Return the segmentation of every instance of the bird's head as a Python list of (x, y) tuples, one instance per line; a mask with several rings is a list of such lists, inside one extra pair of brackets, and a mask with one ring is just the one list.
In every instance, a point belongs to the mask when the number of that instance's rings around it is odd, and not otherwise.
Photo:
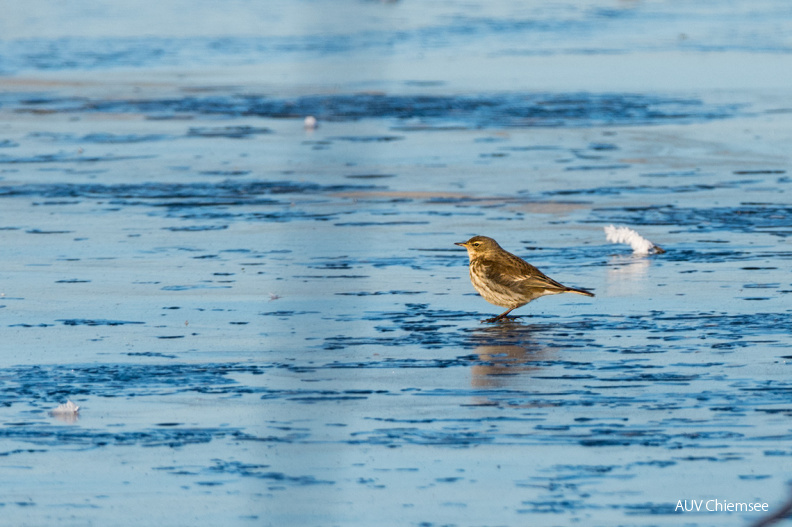
[(489, 255), (502, 250), (501, 248), (495, 240), (491, 238), (483, 236), (475, 236), (464, 242), (457, 242), (455, 244), (466, 248), (471, 259)]

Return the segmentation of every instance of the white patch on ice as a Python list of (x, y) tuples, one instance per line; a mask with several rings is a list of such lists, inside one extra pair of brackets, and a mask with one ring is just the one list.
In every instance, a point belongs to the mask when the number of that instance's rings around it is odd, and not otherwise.
[(54, 409), (49, 413), (53, 415), (58, 414), (77, 414), (80, 407), (75, 404), (68, 399), (67, 402), (58, 406), (58, 407)]
[(610, 225), (603, 228), (606, 234), (607, 240), (613, 243), (621, 243), (631, 245), (634, 254), (639, 255), (647, 255), (651, 253), (660, 253), (665, 252), (650, 241), (644, 238), (635, 231), (627, 227), (617, 227)]

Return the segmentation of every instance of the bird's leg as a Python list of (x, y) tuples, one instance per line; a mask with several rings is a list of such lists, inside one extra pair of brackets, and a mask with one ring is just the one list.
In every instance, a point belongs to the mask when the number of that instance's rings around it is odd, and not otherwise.
[(516, 307), (514, 307), (509, 309), (503, 313), (495, 317), (481, 321), (484, 323), (491, 323), (496, 322), (504, 318), (514, 309), (516, 309)]

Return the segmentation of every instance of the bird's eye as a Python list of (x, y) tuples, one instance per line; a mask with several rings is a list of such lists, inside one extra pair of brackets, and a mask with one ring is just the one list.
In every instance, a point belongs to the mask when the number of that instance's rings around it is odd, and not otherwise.
[(479, 242), (474, 242), (473, 245), (474, 247), (478, 247), (482, 244)]

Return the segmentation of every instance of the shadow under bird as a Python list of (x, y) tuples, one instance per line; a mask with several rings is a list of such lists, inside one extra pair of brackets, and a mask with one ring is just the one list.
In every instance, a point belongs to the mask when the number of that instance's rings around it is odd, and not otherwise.
[(593, 298), (594, 294), (588, 291), (565, 286), (542, 273), (539, 269), (513, 254), (503, 249), (494, 239), (483, 236), (475, 236), (464, 242), (454, 243), (466, 248), (470, 259), (469, 269), (472, 285), (485, 300), (494, 305), (509, 308), (504, 313), (482, 322), (495, 322), (504, 318), (513, 310), (523, 306), (535, 299), (543, 296), (564, 293), (575, 293)]

